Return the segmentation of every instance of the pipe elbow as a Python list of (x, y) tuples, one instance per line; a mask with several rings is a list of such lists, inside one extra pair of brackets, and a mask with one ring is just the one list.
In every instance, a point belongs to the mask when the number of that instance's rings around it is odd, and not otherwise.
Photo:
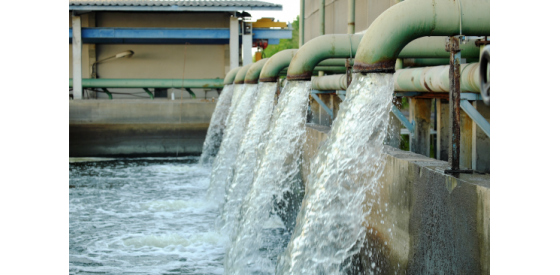
[(354, 57), (363, 36), (362, 34), (333, 34), (331, 35), (325, 35), (317, 37), (304, 44), (302, 48), (298, 50), (289, 66), (287, 73), (287, 80), (293, 80), (306, 81), (310, 80), (313, 73), (313, 70), (318, 63), (326, 59), (333, 58), (350, 58)]
[(296, 49), (289, 49), (278, 52), (271, 57), (267, 61), (263, 66), (259, 76), (259, 82), (276, 82), (279, 76), (281, 71), (287, 67), (288, 67), (292, 59), (295, 55), (298, 50)]
[(234, 80), (234, 84), (244, 84), (246, 74), (249, 69), (253, 64), (249, 64), (240, 68), (236, 75)]
[(268, 60), (268, 58), (264, 58), (252, 64), (249, 68), (246, 74), (244, 81), (244, 83), (249, 84), (257, 84), (259, 80), (259, 76), (264, 65)]
[(353, 68), (355, 72), (367, 73), (372, 72), (394, 72), (396, 59), (404, 47), (414, 39), (425, 36), (452, 36), (457, 35), (490, 36), (490, 0), (457, 1), (451, 0), (409, 0), (395, 5), (383, 12), (370, 26), (366, 32), (356, 55), (355, 63)]
[(238, 68), (231, 69), (226, 75), (224, 79), (224, 85), (233, 84), (235, 77), (237, 73), (241, 68), (240, 67), (236, 67)]

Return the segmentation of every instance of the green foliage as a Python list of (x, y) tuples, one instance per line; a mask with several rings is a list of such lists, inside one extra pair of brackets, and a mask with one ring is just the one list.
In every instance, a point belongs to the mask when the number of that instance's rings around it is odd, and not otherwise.
[(268, 58), (272, 56), (276, 53), (283, 50), (288, 49), (298, 49), (299, 47), (299, 15), (292, 23), (292, 38), (290, 39), (280, 39), (280, 41), (278, 45), (269, 45), (264, 51), (263, 58)]

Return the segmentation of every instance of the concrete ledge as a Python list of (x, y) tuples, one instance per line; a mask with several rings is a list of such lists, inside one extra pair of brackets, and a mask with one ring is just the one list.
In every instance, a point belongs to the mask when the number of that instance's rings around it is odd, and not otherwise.
[[(490, 252), (490, 182), (488, 174), (461, 175), (459, 179), (444, 174), (443, 170), (447, 168), (447, 163), (387, 146), (385, 150), (386, 166), (376, 191), (367, 195), (369, 201), (376, 201), (373, 207), (363, 205), (371, 211), (367, 219), (368, 224), (366, 242), (362, 251), (353, 261), (360, 274), (424, 274), (489, 274)], [(328, 127), (307, 125), (307, 139), (304, 149), (303, 177), (307, 180), (310, 162), (317, 152), (320, 143), (326, 139), (329, 131)]]
[(70, 157), (159, 156), (191, 155), (200, 154), (215, 105), (215, 103), (192, 100), (176, 101), (163, 100), (73, 100), (69, 104), (70, 120), (69, 124), (70, 132)]

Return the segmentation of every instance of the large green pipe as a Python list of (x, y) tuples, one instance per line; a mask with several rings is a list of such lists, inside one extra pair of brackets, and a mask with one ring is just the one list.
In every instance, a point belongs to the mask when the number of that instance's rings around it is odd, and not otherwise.
[[(449, 65), (444, 66), (428, 67), (397, 70), (393, 76), (395, 92), (449, 92)], [(480, 93), (480, 86), (479, 63), (472, 63), (468, 64), (461, 64), (461, 92), (471, 92)]]
[(237, 73), (234, 80), (234, 84), (243, 84), (245, 79), (246, 74), (249, 69), (253, 64), (249, 64), (242, 67), (241, 68)]
[(249, 84), (257, 84), (259, 80), (259, 76), (263, 67), (268, 60), (268, 58), (264, 58), (252, 64), (246, 74), (245, 78), (244, 83)]
[(224, 80), (224, 84), (233, 84), (235, 77), (237, 73), (241, 68), (242, 67), (238, 67), (231, 70), (227, 73), (225, 78)]
[[(224, 79), (82, 79), (82, 86), (85, 88), (222, 88), (224, 85)], [(69, 86), (73, 88), (73, 79), (69, 78)]]
[[(422, 37), (414, 40), (409, 43), (402, 49), (398, 55), (398, 58), (447, 58), (449, 61), (449, 52), (445, 51), (445, 46), (447, 37), (443, 36), (433, 36), (429, 37)], [(461, 58), (478, 58), (480, 54), (480, 50), (478, 46), (476, 46), (474, 39), (471, 39), (460, 45), (461, 53)]]
[(289, 49), (278, 52), (268, 59), (268, 60), (263, 67), (260, 74), (259, 79), (260, 82), (276, 82), (280, 73), (280, 71), (289, 66), (292, 59), (295, 55), (298, 50), (296, 49)]
[(354, 71), (363, 73), (374, 72), (394, 72), (396, 59), (403, 48), (414, 39), (425, 36), (434, 36), (475, 35), (490, 36), (490, 0), (471, 0), (467, 1), (451, 0), (407, 0), (391, 7), (381, 14), (370, 26), (365, 34), (356, 56)]
[(300, 49), (296, 53), (289, 65), (287, 79), (290, 80), (310, 80), (314, 69), (320, 61), (330, 58), (349, 58), (355, 56), (359, 44), (362, 38), (362, 34), (347, 35), (349, 34), (334, 34), (330, 35), (325, 35), (317, 37), (309, 41)]
[[(341, 66), (316, 66), (313, 71), (312, 74), (313, 76), (317, 75), (320, 71), (330, 74), (340, 73), (344, 73), (346, 72), (346, 68)], [(284, 69), (279, 72), (279, 76), (286, 76), (287, 74), (287, 68)]]

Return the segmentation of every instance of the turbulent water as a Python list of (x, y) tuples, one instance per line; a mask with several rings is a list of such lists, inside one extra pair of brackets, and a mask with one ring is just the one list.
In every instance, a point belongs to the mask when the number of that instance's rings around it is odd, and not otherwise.
[(306, 193), (302, 203), (300, 212), (297, 217), (296, 227), (286, 250), (277, 262), (276, 274), (343, 274), (353, 272), (350, 260), (362, 247), (366, 231), (364, 203), (371, 204), (376, 202), (365, 202), (367, 192), (373, 192), (385, 164), (382, 158), (382, 150), (387, 128), (393, 90), (392, 74), (355, 74), (346, 95), (346, 99), (341, 106), (328, 138), (319, 151), (312, 163)]
[(274, 112), (267, 135), (268, 139), (258, 153), (258, 162), (251, 189), (244, 199), (240, 211), (238, 224), (234, 229), (234, 237), (226, 256), (225, 265), (225, 274), (273, 274), (277, 257), (286, 246), (290, 236), (301, 199), (304, 193), (300, 171), (302, 152), (302, 147), (305, 141), (305, 123), (309, 94), (311, 87), (310, 82), (288, 82), (284, 88)]
[(208, 167), (198, 165), (198, 156), (166, 159), (159, 158), (119, 159), (97, 161), (93, 159), (70, 163), (69, 179), (69, 274), (222, 274), (227, 235), (223, 237), (214, 230), (214, 221), (218, 213), (217, 205), (204, 199), (209, 182), (210, 171)]
[(252, 185), (254, 171), (257, 161), (257, 149), (262, 142), (265, 141), (264, 137), (270, 123), (273, 111), (277, 82), (265, 82), (259, 84), (257, 98), (254, 109), (250, 116), (245, 133), (240, 143), (236, 160), (233, 169), (232, 177), (226, 182), (231, 184), (226, 189), (226, 200), (222, 212), (222, 222), (225, 224), (222, 230), (225, 232), (232, 232), (236, 225), (235, 218), (239, 211), (240, 204)]
[(228, 117), (226, 127), (221, 146), (212, 166), (211, 180), (207, 195), (207, 199), (215, 201), (218, 205), (222, 206), (225, 198), (226, 185), (226, 181), (237, 156), (240, 141), (243, 136), (250, 114), (253, 109), (257, 94), (258, 84), (245, 84), (242, 92), (235, 94), (233, 100), (234, 104), (233, 108)]
[(211, 162), (213, 157), (217, 154), (221, 143), (224, 130), (226, 125), (226, 121), (230, 108), (232, 102), (232, 98), (234, 87), (234, 85), (225, 85), (225, 86), (219, 98), (212, 116), (207, 133), (203, 146), (200, 162), (203, 163), (207, 163)]

